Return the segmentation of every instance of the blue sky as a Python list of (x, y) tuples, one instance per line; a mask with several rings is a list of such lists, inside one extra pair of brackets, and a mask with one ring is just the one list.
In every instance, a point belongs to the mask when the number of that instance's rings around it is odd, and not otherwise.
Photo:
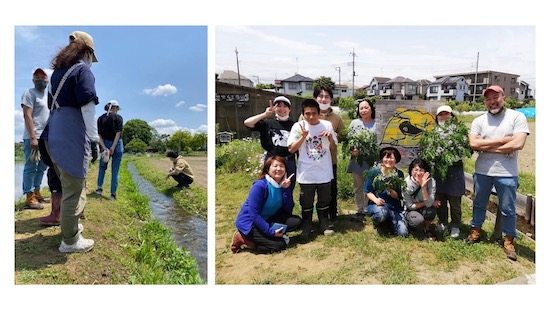
[[(25, 89), (32, 87), (32, 72), (39, 67), (46, 69), (57, 52), (68, 43), (68, 36), (73, 31), (78, 30), (88, 32), (94, 39), (95, 49), (98, 62), (93, 64), (91, 69), (96, 79), (96, 89), (100, 102), (96, 107), (96, 116), (104, 113), (104, 105), (111, 99), (117, 100), (122, 108), (119, 113), (123, 118), (125, 123), (132, 119), (144, 120), (161, 134), (171, 134), (178, 130), (184, 130), (194, 133), (207, 131), (207, 26), (30, 26), (18, 26), (14, 28), (15, 50), (15, 85), (13, 97), (14, 111), (14, 142), (22, 141), (24, 126), (21, 105), (21, 96)], [(50, 75), (53, 70), (49, 69), (45, 71)]]
[[(519, 79), (528, 82), (531, 88), (536, 88), (535, 63), (535, 26), (368, 26), (222, 26), (216, 26), (216, 72), (220, 73), (224, 70), (238, 71), (235, 49), (238, 49), (239, 72), (256, 83), (272, 83), (276, 79), (284, 79), (292, 76), (296, 73), (315, 79), (321, 76), (328, 76), (335, 82), (357, 87), (369, 84), (374, 76), (392, 78), (402, 76), (415, 80), (422, 79), (435, 80), (433, 76), (454, 73), (475, 72), (478, 52), (479, 52), (479, 71), (488, 70), (506, 72), (520, 75)], [(356, 76), (354, 82), (352, 73), (354, 67)]]

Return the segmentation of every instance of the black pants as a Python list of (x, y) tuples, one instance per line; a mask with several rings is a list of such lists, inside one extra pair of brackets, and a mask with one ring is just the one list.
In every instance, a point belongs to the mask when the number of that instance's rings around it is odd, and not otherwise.
[(61, 182), (58, 176), (53, 167), (49, 167), (47, 173), (47, 180), (49, 188), (51, 193), (57, 192), (61, 192), (62, 188), (61, 187)]
[[(266, 235), (255, 226), (253, 226), (252, 229), (248, 235), (242, 235), (247, 239), (255, 243), (256, 247), (258, 253), (264, 254), (269, 253), (278, 252), (286, 249), (287, 245), (282, 237), (273, 237)], [(300, 228), (301, 224), (301, 219), (299, 216), (286, 213), (282, 212), (277, 212), (276, 214), (270, 217), (267, 221), (270, 225), (273, 223), (279, 223), (286, 224), (287, 228), (286, 232), (294, 231)]]
[(337, 164), (333, 164), (332, 166), (333, 172), (333, 176), (334, 176), (331, 182), (331, 198), (329, 206), (329, 217), (332, 221), (333, 220), (337, 217), (338, 213), (337, 202), (337, 191), (338, 193), (337, 184)]
[(177, 175), (172, 175), (173, 179), (177, 181), (178, 183), (178, 185), (176, 186), (183, 187), (188, 187), (189, 185), (189, 184), (193, 183), (193, 179), (190, 177), (182, 173), (181, 173)]

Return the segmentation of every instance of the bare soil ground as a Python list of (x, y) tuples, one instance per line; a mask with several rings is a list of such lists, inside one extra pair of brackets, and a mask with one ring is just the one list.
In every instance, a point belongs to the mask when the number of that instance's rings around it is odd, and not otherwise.
[[(207, 167), (207, 156), (192, 156), (188, 157), (183, 157), (190, 165), (194, 175), (194, 179), (193, 184), (194, 184), (202, 188), (207, 188), (207, 178), (208, 174)], [(168, 171), (169, 168), (172, 167), (172, 163), (169, 158), (152, 158), (148, 161), (158, 169), (162, 171)]]

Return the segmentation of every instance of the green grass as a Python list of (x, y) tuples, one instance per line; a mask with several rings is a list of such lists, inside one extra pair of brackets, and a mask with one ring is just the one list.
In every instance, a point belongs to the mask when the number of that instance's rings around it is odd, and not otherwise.
[[(290, 233), (291, 243), (286, 251), (270, 255), (240, 254), (231, 254), (227, 248), (235, 229), (234, 221), (239, 210), (248, 193), (252, 179), (245, 173), (228, 173), (216, 175), (216, 280), (218, 284), (230, 283), (255, 284), (493, 284), (508, 280), (527, 273), (534, 273), (535, 269), (534, 257), (535, 243), (521, 235), (517, 240), (518, 262), (511, 263), (504, 255), (501, 244), (494, 244), (487, 240), (492, 232), (494, 224), (489, 216), (483, 227), (483, 237), (486, 241), (473, 245), (463, 242), (467, 235), (472, 214), (468, 199), (463, 199), (463, 222), (459, 240), (450, 239), (445, 235), (439, 235), (441, 241), (429, 242), (420, 238), (421, 234), (414, 232), (406, 238), (400, 238), (389, 235), (379, 235), (374, 228), (370, 219), (360, 223), (351, 219), (356, 210), (352, 198), (339, 200), (339, 211), (341, 215), (334, 226), (336, 234), (330, 237), (318, 236), (310, 240), (303, 240), (298, 236), (299, 232)], [(229, 274), (233, 273), (240, 255), (245, 256), (248, 276), (234, 283)], [(295, 214), (301, 214), (297, 196), (299, 184), (295, 192)], [(338, 176), (343, 179), (352, 175)], [(277, 261), (284, 261), (283, 266)]]
[[(129, 157), (124, 157), (120, 171), (119, 188), (116, 202), (93, 193), (97, 173), (97, 163), (91, 166), (88, 176), (88, 183), (85, 227), (83, 234), (85, 238), (95, 239), (95, 245), (91, 252), (80, 254), (62, 254), (57, 249), (61, 239), (59, 227), (41, 227), (37, 218), (49, 213), (49, 205), (43, 210), (23, 210), (24, 201), (20, 200), (15, 205), (15, 284), (204, 284), (205, 282), (200, 278), (196, 261), (187, 251), (176, 246), (169, 230), (153, 218), (148, 203), (148, 198), (140, 194), (127, 168)], [(110, 188), (110, 170), (107, 170), (104, 188)]]
[(166, 172), (155, 169), (153, 165), (149, 162), (147, 157), (141, 157), (135, 156), (133, 158), (135, 167), (141, 176), (148, 181), (161, 193), (172, 197), (176, 206), (184, 209), (191, 213), (206, 219), (208, 206), (207, 201), (207, 193), (206, 189), (194, 186), (182, 191), (174, 189), (172, 185), (168, 182), (166, 182)]

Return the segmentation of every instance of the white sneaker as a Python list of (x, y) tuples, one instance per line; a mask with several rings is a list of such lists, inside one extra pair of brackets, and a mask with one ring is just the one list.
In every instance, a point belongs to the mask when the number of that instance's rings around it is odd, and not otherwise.
[(451, 232), (450, 236), (453, 238), (458, 238), (460, 233), (460, 231), (458, 227), (453, 227), (451, 228)]
[(326, 236), (330, 236), (335, 234), (335, 231), (331, 229), (326, 229), (328, 230), (324, 230), (323, 234)]
[(82, 224), (80, 222), (78, 225), (78, 232), (80, 235), (83, 231), (83, 229), (84, 229)]
[(59, 248), (59, 251), (65, 253), (78, 252), (82, 253), (87, 252), (93, 248), (94, 244), (94, 240), (90, 239), (86, 239), (79, 235), (79, 239), (74, 244), (68, 245), (63, 241), (62, 242)]
[(436, 229), (437, 232), (441, 233), (446, 231), (447, 229), (446, 225), (442, 223), (438, 223), (440, 224), (437, 224)]

